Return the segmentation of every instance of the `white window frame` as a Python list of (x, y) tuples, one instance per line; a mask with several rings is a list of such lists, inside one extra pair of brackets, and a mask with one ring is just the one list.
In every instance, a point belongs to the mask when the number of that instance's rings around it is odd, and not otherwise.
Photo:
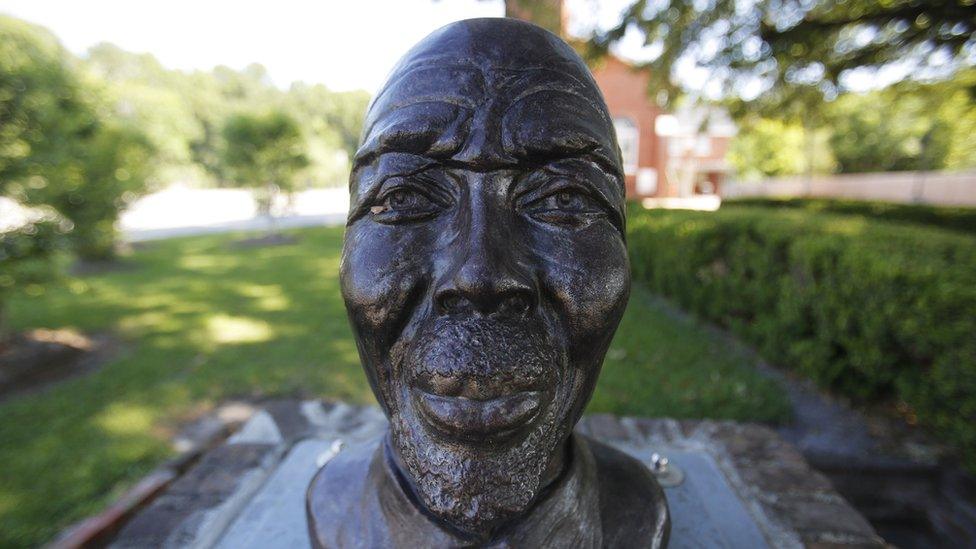
[(639, 128), (635, 121), (628, 117), (614, 117), (613, 123), (621, 153), (624, 171), (625, 175), (632, 175), (636, 174), (639, 163)]
[(695, 140), (694, 149), (696, 156), (703, 157), (709, 157), (712, 153), (712, 142), (711, 137), (705, 134), (699, 134)]

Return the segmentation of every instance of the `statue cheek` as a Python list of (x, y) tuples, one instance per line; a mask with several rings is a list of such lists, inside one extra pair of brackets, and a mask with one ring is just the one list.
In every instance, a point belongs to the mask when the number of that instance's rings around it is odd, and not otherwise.
[(340, 272), (342, 294), (355, 329), (360, 334), (374, 340), (393, 341), (400, 334), (394, 333), (412, 313), (415, 305), (413, 301), (425, 277), (426, 267), (418, 258), (424, 254), (408, 253), (412, 248), (390, 231), (359, 231), (351, 229), (347, 232)]
[(626, 249), (619, 237), (595, 239), (584, 239), (561, 243), (567, 255), (559, 260), (546, 262), (547, 286), (551, 288), (569, 335), (568, 342), (577, 352), (584, 353), (589, 350), (601, 356), (604, 348), (608, 345), (625, 309), (630, 291), (630, 272)]

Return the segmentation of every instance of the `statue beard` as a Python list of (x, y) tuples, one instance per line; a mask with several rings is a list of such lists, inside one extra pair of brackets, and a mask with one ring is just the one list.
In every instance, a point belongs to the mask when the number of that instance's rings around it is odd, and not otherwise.
[[(429, 514), (463, 534), (485, 541), (503, 525), (527, 511), (545, 487), (549, 465), (555, 452), (561, 451), (572, 427), (566, 416), (573, 407), (569, 389), (573, 384), (565, 357), (539, 322), (478, 318), (468, 319), (439, 319), (411, 343), (392, 350), (395, 404), (390, 410), (392, 446), (399, 458), (398, 464), (415, 496)], [(418, 379), (448, 379), (460, 386), (471, 384), (480, 387), (542, 387), (546, 396), (539, 412), (511, 438), (496, 443), (456, 438), (434, 429), (422, 415), (411, 395)]]

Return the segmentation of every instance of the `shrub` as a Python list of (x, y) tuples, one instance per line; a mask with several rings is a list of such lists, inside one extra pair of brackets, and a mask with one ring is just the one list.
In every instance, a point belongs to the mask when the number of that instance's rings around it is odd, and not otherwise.
[(722, 324), (757, 347), (767, 359), (805, 374), (824, 385), (860, 401), (898, 400), (909, 405), (920, 422), (933, 428), (960, 448), (970, 468), (976, 466), (976, 238), (934, 228), (903, 225), (862, 217), (833, 215), (799, 210), (737, 207), (714, 212), (648, 211), (632, 207), (629, 236), (635, 278), (706, 319)]
[(51, 33), (37, 27), (0, 14), (0, 193), (26, 205), (52, 207), (74, 227), (69, 238), (78, 255), (85, 259), (109, 259), (114, 253), (117, 217), (127, 202), (145, 191), (147, 179), (154, 169), (154, 151), (151, 143), (134, 124), (125, 124), (122, 117), (113, 116), (100, 87), (80, 76), (74, 68), (74, 60)]
[(43, 220), (25, 224), (13, 229), (0, 232), (0, 345), (8, 335), (4, 320), (5, 305), (10, 297), (16, 292), (37, 293), (42, 285), (58, 277), (63, 266), (60, 252), (66, 247), (62, 228), (54, 222)]
[(151, 144), (142, 132), (129, 126), (104, 122), (85, 144), (85, 149), (71, 177), (66, 177), (46, 190), (42, 203), (50, 204), (74, 226), (69, 237), (74, 250), (80, 258), (90, 260), (107, 260), (113, 258), (118, 238), (116, 224), (123, 209), (129, 202), (147, 191), (149, 178), (153, 168), (154, 151)]
[(856, 215), (896, 222), (928, 225), (961, 232), (976, 234), (976, 208), (952, 207), (944, 207), (857, 200), (806, 198), (742, 198), (723, 201), (722, 207), (757, 207), (796, 208), (810, 211)]

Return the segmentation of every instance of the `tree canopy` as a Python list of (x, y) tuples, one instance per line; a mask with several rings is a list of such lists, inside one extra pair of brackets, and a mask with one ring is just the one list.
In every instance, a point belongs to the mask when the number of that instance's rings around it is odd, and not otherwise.
[(24, 187), (42, 187), (57, 176), (71, 152), (65, 146), (91, 135), (97, 127), (95, 113), (72, 66), (72, 60), (53, 35), (41, 28), (10, 17), (0, 15), (0, 193), (14, 192)]
[(213, 70), (186, 72), (164, 68), (152, 55), (127, 52), (108, 43), (92, 47), (84, 59), (86, 67), (107, 83), (111, 95), (123, 111), (143, 128), (158, 151), (162, 169), (160, 179), (168, 181), (179, 180), (202, 184), (230, 183), (232, 178), (223, 162), (222, 130), (227, 119), (240, 113), (260, 113), (269, 108), (288, 113), (298, 124), (307, 141), (309, 162), (299, 176), (304, 183), (317, 186), (330, 186), (343, 184), (348, 171), (348, 158), (355, 152), (369, 95), (363, 91), (335, 92), (319, 84), (295, 83), (285, 91), (273, 85), (266, 69), (261, 64), (252, 64), (239, 71), (225, 66), (216, 66)]
[[(52, 208), (67, 224), (75, 251), (84, 258), (106, 258), (113, 254), (116, 234), (115, 222), (126, 201), (143, 192), (154, 168), (153, 148), (137, 125), (127, 123), (105, 98), (103, 86), (97, 81), (91, 81), (53, 36), (43, 29), (9, 17), (0, 17), (0, 192), (30, 206)], [(36, 230), (37, 238), (42, 238), (46, 232)], [(31, 249), (48, 249), (38, 244)]]
[(653, 94), (668, 104), (684, 92), (675, 72), (683, 58), (701, 68), (707, 69), (724, 96), (792, 102), (811, 92), (829, 99), (846, 89), (845, 80), (854, 71), (892, 70), (903, 77), (947, 78), (958, 67), (976, 63), (976, 3), (971, 0), (786, 0), (636, 0), (623, 13), (618, 24), (593, 36), (591, 53), (601, 54), (631, 30), (642, 34), (645, 44), (659, 49), (659, 55), (644, 65), (650, 71)]
[(305, 148), (305, 142), (298, 123), (284, 111), (270, 111), (263, 114), (242, 113), (229, 117), (223, 126), (222, 135), (225, 143), (222, 158), (230, 179), (238, 185), (255, 189), (259, 208), (265, 213), (270, 213), (274, 196), (280, 190), (289, 193), (295, 189), (297, 173), (308, 164)]

